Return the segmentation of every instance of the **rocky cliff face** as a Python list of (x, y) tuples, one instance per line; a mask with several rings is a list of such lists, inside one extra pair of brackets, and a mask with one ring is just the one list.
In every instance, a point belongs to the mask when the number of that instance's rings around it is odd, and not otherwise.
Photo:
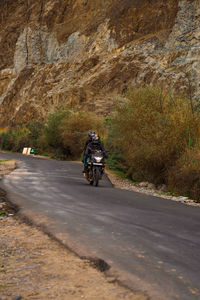
[(123, 93), (130, 84), (140, 85), (146, 83), (169, 86), (184, 90), (188, 90), (188, 81), (197, 96), (199, 96), (200, 73), (200, 0), (74, 0), (0, 0), (0, 126), (36, 119), (43, 119), (48, 112), (62, 105), (70, 104), (78, 106), (82, 109), (87, 109), (106, 114), (111, 110), (116, 95)]

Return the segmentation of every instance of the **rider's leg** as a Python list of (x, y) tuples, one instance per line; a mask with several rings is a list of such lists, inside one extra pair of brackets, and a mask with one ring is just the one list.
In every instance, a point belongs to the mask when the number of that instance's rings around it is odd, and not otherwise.
[(84, 166), (83, 173), (86, 173), (87, 171), (87, 156), (84, 156), (83, 160)]

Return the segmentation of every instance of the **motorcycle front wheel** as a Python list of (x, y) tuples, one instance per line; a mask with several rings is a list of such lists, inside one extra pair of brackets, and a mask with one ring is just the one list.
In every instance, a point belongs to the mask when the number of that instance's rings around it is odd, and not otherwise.
[(98, 169), (97, 166), (94, 170), (94, 185), (97, 186), (98, 186), (100, 175), (99, 167)]
[(94, 181), (93, 177), (93, 173), (92, 169), (90, 169), (88, 175), (88, 180), (90, 185), (93, 185)]

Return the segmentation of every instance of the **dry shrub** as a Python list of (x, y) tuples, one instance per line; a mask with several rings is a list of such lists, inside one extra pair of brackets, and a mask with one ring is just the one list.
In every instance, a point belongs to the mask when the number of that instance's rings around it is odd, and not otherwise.
[(104, 123), (103, 117), (99, 117), (93, 113), (89, 112), (80, 112), (67, 107), (66, 107), (50, 113), (45, 123), (34, 121), (25, 125), (20, 125), (15, 128), (9, 130), (5, 129), (0, 131), (0, 148), (5, 150), (22, 151), (23, 147), (29, 146), (34, 147), (37, 153), (47, 153), (57, 158), (62, 159), (69, 158), (74, 159), (80, 158), (82, 151), (83, 153), (84, 146), (87, 136), (89, 130), (95, 130), (98, 134), (103, 135), (104, 133), (103, 127)]
[(12, 131), (12, 142), (14, 146), (13, 145), (12, 151), (17, 152), (22, 152), (23, 148), (30, 144), (29, 143), (29, 130), (25, 127), (19, 127)]
[(113, 136), (115, 136), (115, 143), (122, 152), (129, 166), (139, 177), (155, 183), (160, 183), (165, 182), (169, 169), (184, 152), (186, 148), (194, 146), (199, 135), (199, 129), (200, 119), (199, 114), (192, 111), (190, 101), (182, 97), (175, 95), (171, 95), (167, 92), (149, 86), (139, 89), (132, 88), (127, 92), (126, 97), (117, 107), (113, 125)]
[(21, 126), (17, 126), (16, 128), (11, 129), (2, 131), (0, 134), (0, 148), (4, 150), (10, 150), (16, 152), (20, 152), (22, 151), (25, 146), (26, 148), (28, 144), (29, 146), (29, 140), (28, 136), (29, 134), (29, 130), (25, 127)]
[(6, 127), (2, 128), (0, 128), (0, 135), (3, 133), (7, 133), (9, 129)]
[(73, 158), (79, 158), (83, 150), (85, 142), (87, 138), (87, 134), (89, 130), (93, 130), (97, 132), (99, 135), (103, 134), (103, 119), (90, 112), (82, 112), (72, 111), (68, 116), (67, 118), (63, 119), (59, 129), (60, 130), (63, 143), (64, 147), (68, 150), (69, 155)]
[(187, 150), (180, 158), (176, 163), (175, 166), (171, 167), (168, 174), (168, 185), (171, 191), (175, 193), (184, 195), (196, 200), (196, 201), (200, 202), (200, 154), (199, 147), (192, 150)]

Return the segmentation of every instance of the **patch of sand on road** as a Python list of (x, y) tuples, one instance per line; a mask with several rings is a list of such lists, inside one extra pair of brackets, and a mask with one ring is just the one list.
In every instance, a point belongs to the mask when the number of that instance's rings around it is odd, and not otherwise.
[(1, 180), (3, 176), (8, 174), (16, 168), (16, 161), (14, 160), (0, 160), (0, 178)]

